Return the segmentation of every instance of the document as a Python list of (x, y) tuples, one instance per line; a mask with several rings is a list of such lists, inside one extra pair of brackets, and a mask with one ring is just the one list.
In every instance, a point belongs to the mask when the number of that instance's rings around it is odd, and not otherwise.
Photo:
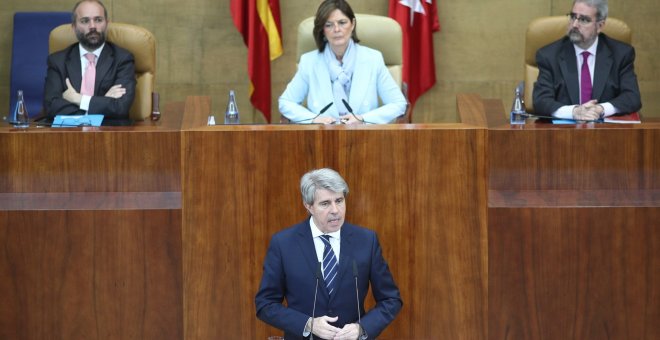
[(101, 126), (104, 116), (99, 114), (89, 114), (87, 115), (59, 115), (55, 116), (52, 127), (67, 127), (90, 126), (94, 126), (96, 127)]

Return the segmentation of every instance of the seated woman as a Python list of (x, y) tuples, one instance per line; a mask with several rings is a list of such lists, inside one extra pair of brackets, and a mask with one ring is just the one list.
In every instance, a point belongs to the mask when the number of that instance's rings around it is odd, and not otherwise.
[[(318, 123), (325, 124), (342, 123), (346, 124), (367, 123), (387, 123), (404, 114), (407, 106), (407, 102), (400, 89), (385, 66), (382, 54), (378, 51), (358, 44), (355, 15), (349, 4), (343, 0), (324, 0), (318, 8), (314, 23), (313, 35), (319, 51), (310, 51), (301, 56), (297, 72), (279, 99), (279, 111), (293, 123)], [(379, 97), (383, 105), (378, 107)], [(307, 107), (301, 105), (305, 100)]]

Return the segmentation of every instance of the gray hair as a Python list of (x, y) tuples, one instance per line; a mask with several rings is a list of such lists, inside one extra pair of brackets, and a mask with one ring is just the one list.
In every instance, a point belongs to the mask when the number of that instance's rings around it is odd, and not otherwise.
[(574, 0), (574, 4), (577, 3), (583, 3), (591, 7), (595, 7), (597, 11), (596, 15), (596, 19), (597, 21), (601, 21), (606, 19), (608, 15), (608, 5), (607, 0)]
[(342, 192), (346, 196), (349, 191), (348, 185), (346, 183), (339, 173), (334, 170), (327, 168), (323, 168), (310, 171), (303, 175), (300, 182), (300, 188), (304, 204), (313, 205), (316, 191), (320, 189), (325, 189), (337, 193)]

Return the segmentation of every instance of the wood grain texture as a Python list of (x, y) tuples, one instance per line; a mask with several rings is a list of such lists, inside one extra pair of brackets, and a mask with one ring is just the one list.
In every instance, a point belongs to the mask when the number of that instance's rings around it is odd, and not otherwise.
[(0, 126), (0, 192), (5, 193), (101, 192), (180, 192), (180, 140), (179, 127), (173, 127), (181, 122), (181, 106), (166, 105), (160, 122), (145, 121), (130, 127), (67, 128), (64, 129), (32, 128), (26, 131), (17, 130)]
[(2, 302), (0, 306), (0, 339), (182, 339), (181, 220), (181, 210), (81, 211), (0, 211), (0, 283)]
[(592, 125), (587, 128), (573, 125), (559, 128), (542, 124), (530, 124), (540, 126), (525, 126), (523, 130), (514, 130), (510, 128), (490, 129), (488, 151), (490, 161), (489, 184), (491, 190), (617, 190), (660, 189), (660, 138), (660, 125), (653, 123), (634, 126)]
[(395, 127), (291, 126), (213, 127), (183, 132), (184, 159), (183, 218), (184, 327), (186, 339), (205, 339), (221, 337), (262, 339), (278, 332), (255, 318), (254, 298), (261, 278), (263, 261), (269, 240), (272, 234), (307, 217), (299, 191), (299, 178), (312, 168), (329, 167), (338, 170), (347, 181), (350, 191), (347, 201), (347, 220), (378, 231), (386, 259), (401, 290), (404, 306), (396, 320), (382, 335), (381, 339), (421, 339), (425, 338), (486, 339), (486, 215), (485, 148), (486, 134), (484, 129), (430, 127), (399, 125)]
[(489, 208), (489, 339), (618, 339), (625, 340), (658, 339), (660, 335), (660, 270), (660, 230), (658, 226), (660, 211), (657, 207), (642, 208)]

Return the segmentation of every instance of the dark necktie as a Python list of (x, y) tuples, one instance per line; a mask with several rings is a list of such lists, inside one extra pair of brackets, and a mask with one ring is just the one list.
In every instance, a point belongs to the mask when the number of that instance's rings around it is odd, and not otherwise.
[(330, 241), (330, 235), (321, 235), (321, 238), (325, 246), (323, 256), (323, 276), (326, 286), (328, 292), (331, 297), (336, 285), (335, 279), (338, 271), (337, 260), (335, 253), (332, 248)]
[(587, 50), (581, 53), (583, 57), (582, 68), (581, 66), (580, 89), (581, 87), (580, 104), (585, 103), (592, 99), (592, 88), (591, 77), (588, 64), (588, 58), (590, 54)]

